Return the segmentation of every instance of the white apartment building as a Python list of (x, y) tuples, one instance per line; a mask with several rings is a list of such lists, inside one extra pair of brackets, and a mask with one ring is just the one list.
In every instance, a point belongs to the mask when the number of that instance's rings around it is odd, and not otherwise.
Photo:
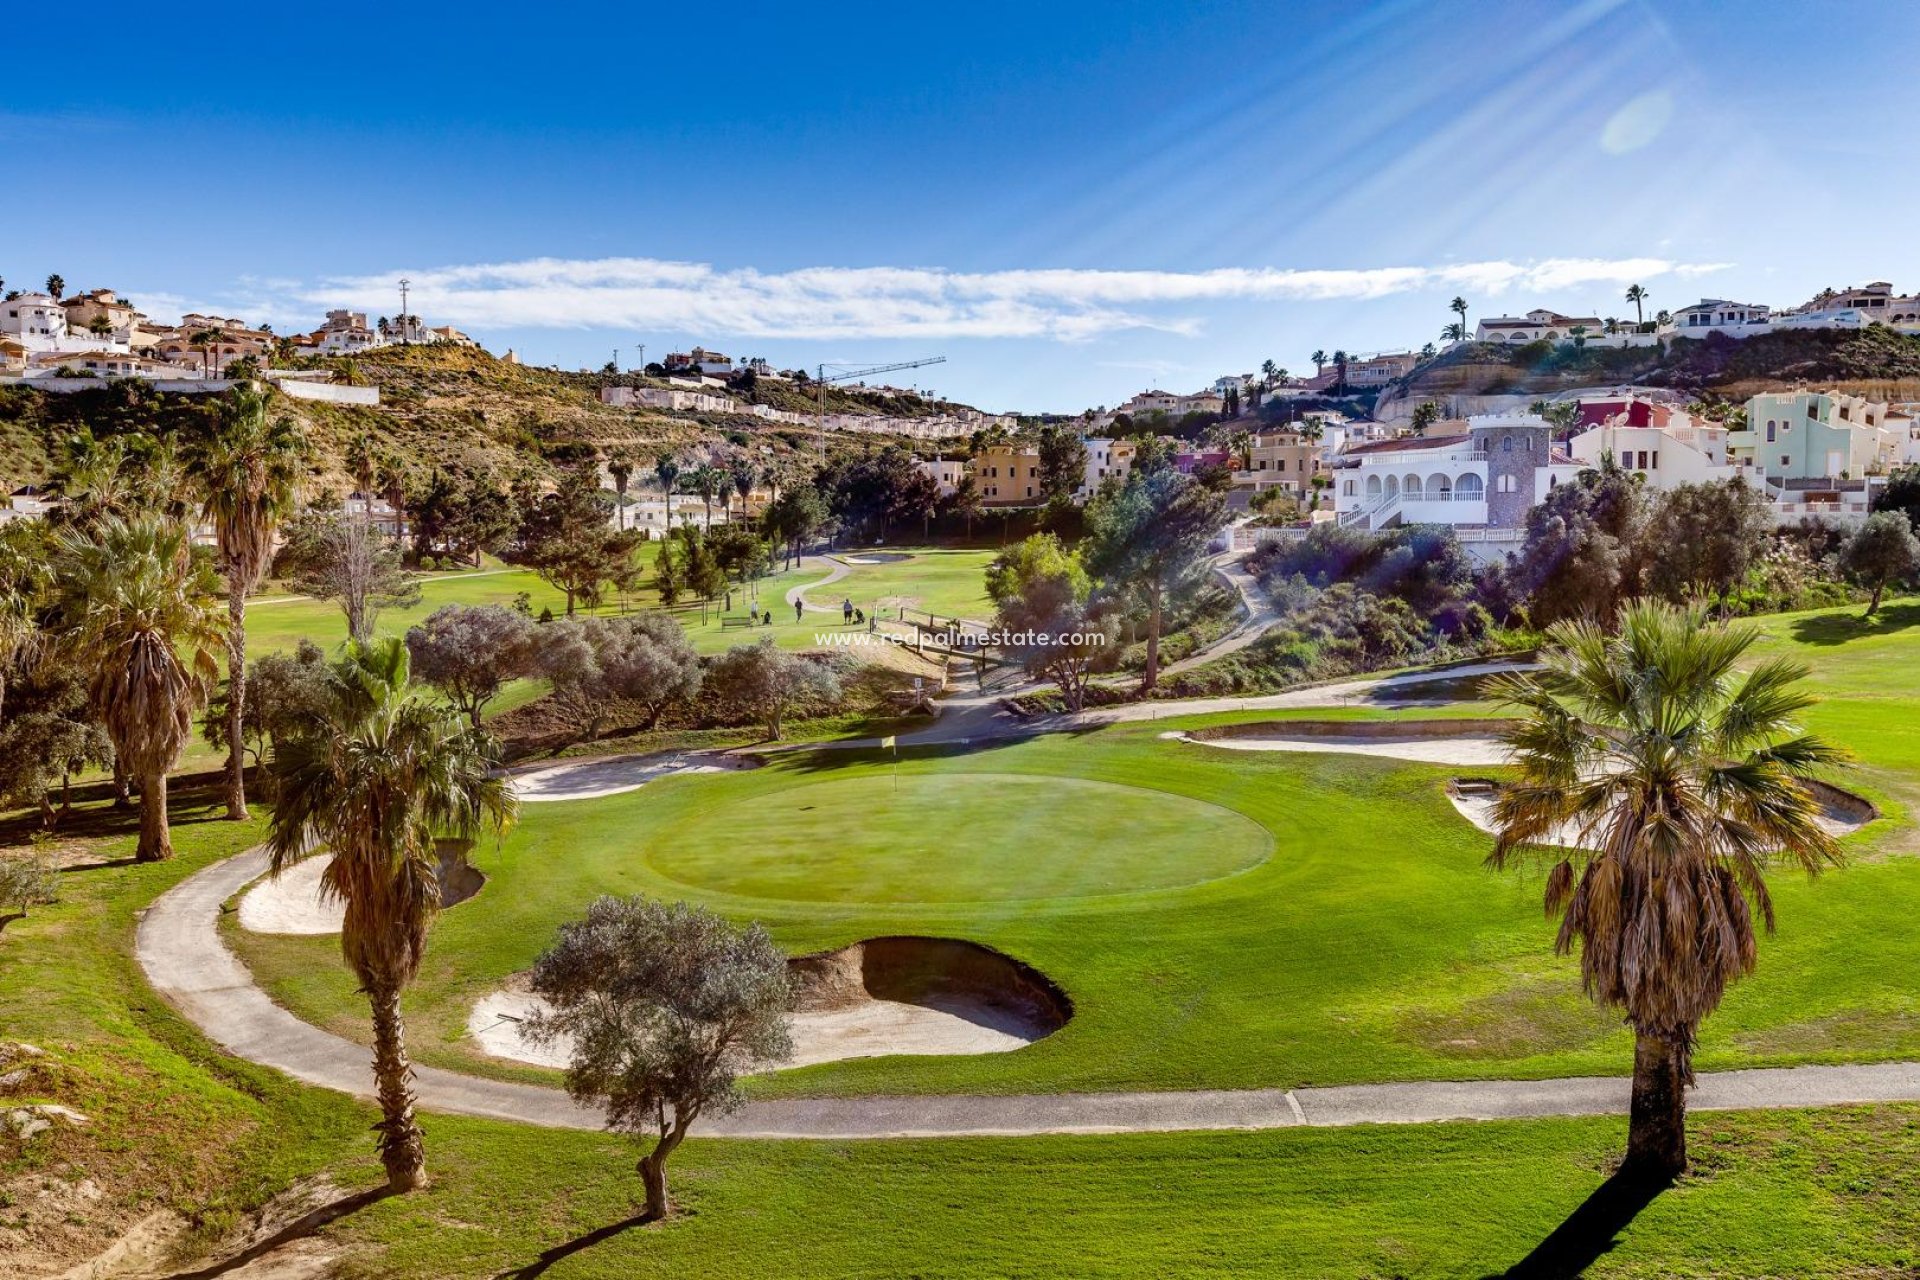
[(1133, 442), (1100, 437), (1090, 437), (1085, 440), (1087, 455), (1083, 480), (1076, 492), (1076, 499), (1083, 502), (1091, 498), (1109, 478), (1116, 478), (1123, 484), (1130, 472), (1137, 449)]
[(967, 476), (968, 464), (964, 459), (933, 458), (916, 460), (916, 467), (935, 482), (941, 497), (951, 496)]

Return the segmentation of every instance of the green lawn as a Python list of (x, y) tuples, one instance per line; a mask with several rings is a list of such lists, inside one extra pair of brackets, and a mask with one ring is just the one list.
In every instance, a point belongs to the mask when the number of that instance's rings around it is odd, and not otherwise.
[[(849, 1061), (778, 1074), (758, 1086), (776, 1092), (996, 1092), (1326, 1084), (1377, 1080), (1624, 1073), (1631, 1057), (1626, 1032), (1580, 996), (1572, 962), (1553, 956), (1537, 873), (1496, 875), (1481, 866), (1489, 842), (1455, 813), (1442, 792), (1451, 769), (1353, 756), (1234, 752), (1163, 740), (1158, 722), (1083, 736), (1059, 735), (975, 752), (903, 752), (896, 795), (889, 759), (844, 751), (786, 756), (753, 773), (679, 778), (606, 800), (530, 806), (503, 847), (479, 855), (493, 882), (477, 900), (444, 916), (410, 1005), (423, 1058), (454, 1067), (535, 1076), (471, 1052), (462, 1030), (472, 1001), (534, 958), (557, 926), (602, 892), (694, 899), (767, 924), (782, 945), (800, 952), (893, 932), (956, 936), (994, 945), (1037, 966), (1073, 996), (1077, 1016), (1063, 1031), (1011, 1055)], [(1849, 842), (1869, 857), (1821, 880), (1777, 876), (1780, 935), (1763, 943), (1759, 975), (1735, 988), (1702, 1037), (1701, 1067), (1920, 1055), (1920, 1011), (1908, 976), (1920, 965), (1920, 860), (1873, 857), (1878, 828)], [(272, 992), (303, 1015), (348, 1034), (363, 1035), (364, 1008), (324, 939), (236, 939)], [(1234, 834), (1255, 824), (1272, 843), (1271, 855), (1249, 868)], [(1204, 822), (1155, 823), (1198, 812)]]
[[(876, 753), (795, 754), (754, 773), (680, 778), (602, 801), (533, 806), (503, 846), (479, 854), (492, 883), (436, 925), (409, 1028), (423, 1058), (473, 1068), (458, 1033), (471, 999), (529, 959), (597, 891), (692, 896), (764, 921), (795, 951), (886, 932), (944, 933), (993, 943), (1039, 966), (1075, 997), (1076, 1019), (1054, 1037), (1009, 1055), (828, 1064), (758, 1082), (761, 1091), (827, 1093), (1169, 1087), (1624, 1071), (1626, 1036), (1583, 1002), (1538, 910), (1538, 876), (1494, 876), (1479, 865), (1487, 844), (1451, 811), (1439, 789), (1450, 770), (1364, 758), (1228, 752), (1159, 739), (1171, 721), (961, 753), (905, 752), (898, 765)], [(1622, 1146), (1621, 1118), (1263, 1133), (851, 1143), (691, 1142), (675, 1164), (685, 1214), (666, 1226), (612, 1233), (552, 1262), (554, 1280), (640, 1276), (1481, 1276), (1516, 1263), (1598, 1186)], [(323, 1170), (350, 1188), (377, 1177), (361, 1103), (301, 1086), (212, 1049), (143, 986), (129, 956), (137, 911), (181, 875), (257, 840), (262, 825), (215, 822), (207, 794), (179, 796), (176, 863), (68, 872), (62, 902), (0, 929), (0, 1034), (54, 1048), (61, 1074), (39, 1093), (89, 1112), (95, 1125), (28, 1149), (0, 1145), (0, 1195), (24, 1176), (85, 1174), (104, 1190), (97, 1215), (175, 1206), (216, 1232), (291, 1179)], [(1919, 1055), (1920, 861), (1901, 856), (1916, 756), (1904, 726), (1920, 689), (1920, 630), (1892, 612), (1866, 631), (1837, 613), (1768, 620), (1769, 645), (1809, 656), (1827, 702), (1808, 719), (1860, 753), (1859, 783), (1899, 814), (1849, 842), (1856, 865), (1817, 880), (1777, 877), (1780, 932), (1704, 1031), (1699, 1066)], [(1592, 1276), (1897, 1276), (1920, 1269), (1920, 1106), (1694, 1117), (1695, 1173), (1641, 1212)], [(608, 1136), (427, 1116), (432, 1190), (375, 1205), (326, 1231), (360, 1256), (350, 1273), (399, 1279), (495, 1275), (629, 1216), (635, 1195), (630, 1148)], [(330, 939), (244, 941), (278, 995), (310, 1017), (353, 1032), (362, 1014)], [(89, 807), (70, 829), (121, 824), (93, 847), (109, 861), (132, 847), (123, 819)], [(1426, 715), (1361, 706), (1307, 717)]]
[(990, 618), (994, 609), (985, 592), (984, 569), (998, 555), (998, 550), (903, 547), (856, 549), (836, 553), (841, 560), (856, 560), (862, 557), (902, 553), (911, 556), (908, 560), (876, 564), (854, 564), (844, 579), (809, 595), (809, 602), (836, 607), (844, 597), (866, 611), (882, 610), (885, 617), (901, 606), (942, 616), (982, 620)]
[[(689, 1141), (672, 1168), (682, 1214), (667, 1225), (582, 1238), (632, 1217), (636, 1192), (630, 1146), (610, 1136), (425, 1115), (431, 1189), (378, 1203), (324, 1229), (323, 1248), (347, 1251), (349, 1275), (401, 1280), (488, 1276), (538, 1263), (542, 1251), (573, 1248), (544, 1273), (554, 1280), (721, 1276), (773, 1280), (961, 1276), (1151, 1280), (1169, 1276), (1478, 1277), (1520, 1260), (1601, 1184), (1623, 1141), (1624, 1121), (1604, 1119), (1240, 1133), (832, 1143)], [(68, 1226), (110, 1234), (158, 1207), (196, 1219), (202, 1240), (216, 1238), (292, 1180), (323, 1173), (349, 1191), (378, 1181), (364, 1104), (254, 1068), (209, 1046), (142, 985), (129, 955), (137, 911), (181, 876), (258, 838), (259, 826), (195, 820), (176, 829), (176, 863), (69, 872), (62, 901), (0, 931), (0, 1028), (54, 1051), (57, 1083), (27, 1095), (74, 1104), (92, 1117), (90, 1128), (15, 1149), (0, 1139), (0, 1190), (20, 1201), (41, 1178), (89, 1177), (102, 1196)], [(1920, 1185), (1920, 1107), (1889, 1107), (1694, 1117), (1695, 1173), (1643, 1211), (1589, 1274), (1601, 1277), (1903, 1276), (1920, 1261), (1912, 1219)], [(204, 820), (208, 796), (186, 796), (176, 814)], [(97, 842), (102, 855), (124, 856), (132, 840), (122, 834)]]

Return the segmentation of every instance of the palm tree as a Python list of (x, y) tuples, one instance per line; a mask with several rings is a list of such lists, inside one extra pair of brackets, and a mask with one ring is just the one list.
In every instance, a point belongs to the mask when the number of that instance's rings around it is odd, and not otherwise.
[(1455, 296), (1449, 304), (1449, 310), (1457, 314), (1463, 333), (1465, 332), (1468, 315), (1468, 305), (1463, 296)]
[(1498, 840), (1488, 862), (1497, 869), (1542, 853), (1553, 865), (1544, 886), (1547, 911), (1560, 917), (1556, 951), (1577, 952), (1585, 991), (1600, 1004), (1623, 1010), (1636, 1039), (1626, 1168), (1639, 1175), (1665, 1179), (1686, 1167), (1684, 1088), (1692, 1081), (1691, 1058), (1700, 1022), (1718, 1006), (1727, 986), (1756, 967), (1755, 911), (1769, 933), (1775, 922), (1763, 870), (1772, 860), (1791, 861), (1812, 873), (1841, 860), (1835, 841), (1818, 823), (1820, 809), (1803, 780), (1842, 757), (1834, 747), (1799, 731), (1793, 719), (1814, 700), (1797, 686), (1808, 668), (1780, 657), (1741, 671), (1736, 666), (1758, 635), (1752, 628), (1708, 628), (1702, 610), (1635, 601), (1623, 610), (1617, 636), (1585, 621), (1553, 626), (1539, 672), (1511, 674), (1490, 682), (1489, 694), (1523, 713), (1505, 736), (1520, 780), (1502, 791), (1493, 811)]
[(1270, 358), (1263, 360), (1261, 367), (1265, 388), (1270, 389), (1275, 385), (1278, 368), (1276, 362)]
[(45, 283), (46, 292), (57, 301), (61, 298), (65, 290), (65, 282), (63, 277), (57, 273), (49, 275)]
[(201, 495), (201, 516), (213, 526), (228, 597), (228, 818), (238, 821), (247, 818), (242, 727), (246, 686), (246, 601), (270, 563), (275, 531), (294, 510), (296, 488), (306, 456), (306, 443), (297, 425), (288, 416), (269, 417), (267, 392), (256, 383), (237, 385), (222, 401), (216, 427), (190, 450), (187, 465)]
[(6, 687), (16, 665), (30, 666), (42, 640), (38, 624), (38, 606), (48, 585), (44, 536), (38, 522), (16, 520), (0, 526), (0, 711), (4, 710)]
[(1349, 362), (1349, 355), (1343, 348), (1334, 352), (1332, 361), (1336, 369), (1335, 389), (1344, 390), (1346, 382)]
[(655, 474), (662, 491), (665, 505), (665, 525), (669, 532), (672, 527), (672, 498), (681, 467), (671, 453), (663, 452), (656, 457)]
[(1636, 325), (1644, 325), (1643, 303), (1651, 294), (1640, 284), (1636, 283), (1629, 286), (1625, 292), (1625, 299), (1636, 306)]
[(1316, 349), (1310, 356), (1316, 367), (1316, 378), (1320, 377), (1327, 359), (1327, 353), (1322, 349)]
[(222, 336), (219, 329), (211, 327), (202, 327), (192, 331), (189, 337), (189, 344), (201, 352), (203, 361), (203, 378), (210, 378), (210, 354)]
[(742, 504), (741, 517), (744, 523), (748, 514), (748, 499), (759, 477), (759, 472), (751, 460), (739, 457), (730, 464), (726, 478), (730, 479), (734, 493), (738, 496)]
[(193, 734), (193, 716), (218, 676), (217, 652), (223, 635), (210, 567), (195, 560), (186, 524), (150, 515), (131, 520), (106, 515), (89, 530), (67, 530), (55, 550), (63, 594), (59, 614), (64, 639), (78, 664), (92, 673), (88, 694), (93, 710), (114, 744), (116, 758), (139, 784), (141, 796), (137, 860), (158, 861), (172, 856), (167, 817), (167, 775)]
[(634, 464), (632, 454), (624, 448), (617, 448), (609, 453), (607, 460), (607, 470), (614, 484), (617, 496), (616, 519), (617, 528), (624, 531), (624, 511), (626, 504), (626, 497)]
[(1464, 325), (1458, 322), (1448, 324), (1442, 329), (1442, 340), (1453, 342), (1465, 342), (1466, 332)]
[(690, 483), (695, 492), (699, 493), (703, 500), (704, 514), (703, 527), (710, 530), (711, 524), (711, 503), (715, 496), (724, 491), (725, 477), (719, 469), (711, 464), (703, 462), (692, 471), (690, 478)]
[(344, 462), (364, 500), (365, 510), (369, 514), (375, 475), (379, 466), (379, 453), (376, 443), (371, 435), (363, 431), (350, 438), (345, 448)]
[(322, 894), (345, 904), (341, 953), (370, 1000), (373, 1029), (373, 1067), (381, 1113), (378, 1147), (392, 1189), (406, 1192), (426, 1185), (423, 1137), (415, 1117), (399, 996), (417, 974), (439, 897), (437, 836), (471, 841), (485, 829), (504, 831), (515, 807), (503, 780), (495, 774), (488, 742), (458, 711), (410, 687), (408, 652), (402, 639), (391, 636), (370, 646), (352, 645), (337, 669), (329, 709), (312, 731), (276, 746), (270, 762), (274, 802), (268, 846), (275, 875), (324, 846), (333, 856), (321, 876)]

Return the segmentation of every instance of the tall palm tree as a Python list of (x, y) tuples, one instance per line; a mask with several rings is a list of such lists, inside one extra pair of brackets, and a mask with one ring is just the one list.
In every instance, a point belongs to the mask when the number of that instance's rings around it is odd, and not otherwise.
[(1445, 326), (1442, 331), (1443, 340), (1454, 342), (1460, 342), (1465, 340), (1466, 331), (1464, 325), (1458, 322), (1454, 322)]
[(744, 458), (737, 458), (730, 464), (726, 478), (730, 479), (733, 491), (741, 501), (741, 520), (745, 521), (748, 514), (748, 499), (760, 476), (759, 471), (751, 460)]
[(49, 275), (45, 283), (46, 292), (57, 301), (61, 298), (65, 290), (65, 282), (63, 277), (57, 273)]
[(1347, 378), (1349, 359), (1348, 353), (1343, 349), (1334, 351), (1332, 361), (1336, 369), (1336, 388), (1344, 391)]
[(1324, 366), (1327, 361), (1327, 353), (1322, 349), (1316, 349), (1310, 356), (1316, 367), (1316, 378), (1323, 372)]
[(1636, 283), (1629, 286), (1625, 292), (1625, 299), (1636, 306), (1636, 324), (1644, 324), (1643, 303), (1650, 295), (1649, 291), (1640, 284)]
[(1553, 862), (1544, 887), (1546, 908), (1561, 918), (1555, 948), (1562, 955), (1578, 950), (1584, 989), (1597, 1003), (1622, 1010), (1636, 1037), (1627, 1165), (1637, 1175), (1668, 1178), (1686, 1167), (1685, 1098), (1699, 1023), (1717, 1007), (1728, 985), (1756, 967), (1755, 912), (1769, 933), (1775, 922), (1763, 871), (1771, 861), (1788, 861), (1814, 872), (1841, 860), (1834, 838), (1818, 825), (1819, 807), (1803, 780), (1843, 757), (1833, 746), (1799, 731), (1794, 718), (1814, 700), (1797, 685), (1808, 669), (1780, 657), (1737, 669), (1758, 634), (1751, 628), (1708, 628), (1703, 611), (1635, 601), (1623, 610), (1616, 636), (1590, 623), (1563, 623), (1551, 628), (1540, 671), (1500, 677), (1488, 692), (1523, 713), (1505, 736), (1520, 780), (1503, 790), (1493, 810), (1498, 839), (1488, 863), (1501, 869), (1530, 854)]
[(189, 337), (190, 345), (201, 352), (203, 363), (203, 378), (211, 378), (211, 369), (210, 356), (222, 335), (219, 329), (211, 327), (202, 327), (192, 331)]
[(680, 464), (671, 453), (663, 452), (656, 457), (655, 476), (662, 491), (665, 508), (665, 526), (669, 532), (672, 527), (672, 499), (681, 470)]
[(1457, 314), (1463, 331), (1465, 331), (1468, 314), (1468, 305), (1463, 296), (1455, 296), (1449, 304), (1449, 310)]
[(403, 640), (392, 636), (368, 646), (353, 645), (337, 668), (329, 708), (313, 730), (276, 746), (270, 762), (274, 801), (268, 846), (275, 875), (324, 846), (332, 857), (321, 877), (322, 894), (345, 904), (341, 953), (370, 1000), (373, 1029), (373, 1067), (380, 1106), (379, 1150), (392, 1189), (406, 1192), (426, 1185), (423, 1136), (416, 1120), (399, 996), (417, 974), (440, 897), (436, 837), (472, 840), (484, 830), (503, 831), (511, 821), (515, 802), (495, 772), (489, 742), (455, 710), (410, 686), (408, 652)]
[(48, 587), (44, 522), (17, 520), (0, 525), (0, 711), (4, 710), (7, 683), (17, 665), (30, 667), (43, 639), (39, 629), (38, 608)]
[(246, 601), (270, 563), (275, 532), (294, 509), (297, 484), (306, 458), (306, 442), (297, 425), (287, 416), (269, 417), (268, 393), (256, 383), (237, 385), (223, 400), (215, 428), (190, 449), (186, 464), (199, 492), (202, 517), (213, 525), (228, 602), (228, 818), (238, 821), (247, 818), (242, 730), (246, 684)]
[(194, 557), (186, 524), (150, 515), (129, 521), (106, 515), (90, 528), (64, 531), (57, 546), (61, 637), (82, 667), (92, 672), (88, 695), (93, 709), (114, 745), (116, 758), (140, 785), (141, 813), (136, 858), (145, 862), (172, 856), (167, 817), (167, 774), (192, 736), (194, 715), (218, 677), (217, 653), (224, 635), (211, 568)]
[(624, 512), (626, 504), (626, 496), (634, 466), (633, 455), (624, 448), (616, 448), (608, 454), (606, 466), (617, 493), (616, 520), (617, 529), (624, 531)]

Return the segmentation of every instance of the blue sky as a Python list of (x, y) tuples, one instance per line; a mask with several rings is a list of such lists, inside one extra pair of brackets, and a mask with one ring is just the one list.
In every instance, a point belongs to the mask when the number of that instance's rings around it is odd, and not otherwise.
[(1366, 352), (1435, 339), (1458, 292), (1477, 315), (1539, 306), (1630, 316), (1621, 290), (1638, 280), (1667, 308), (1710, 294), (1782, 305), (1869, 278), (1920, 288), (1920, 137), (1904, 104), (1920, 44), (1920, 12), (1898, 3), (1158, 4), (725, 6), (709, 12), (635, 6), (382, 6), (324, 17), (310, 6), (251, 11), (244, 22), (93, 25), (80, 68), (14, 79), (0, 106), (0, 139), (16, 178), (41, 177), (0, 214), (0, 273), (16, 288), (59, 270), (72, 288), (114, 286), (160, 318), (195, 307), (306, 329), (331, 305), (396, 312), (398, 275), (414, 279), (413, 310), (537, 362), (575, 367), (700, 343), (784, 365), (948, 357), (912, 380), (990, 409), (1079, 410), (1154, 385), (1186, 391), (1269, 358), (1300, 372), (1316, 347)]

